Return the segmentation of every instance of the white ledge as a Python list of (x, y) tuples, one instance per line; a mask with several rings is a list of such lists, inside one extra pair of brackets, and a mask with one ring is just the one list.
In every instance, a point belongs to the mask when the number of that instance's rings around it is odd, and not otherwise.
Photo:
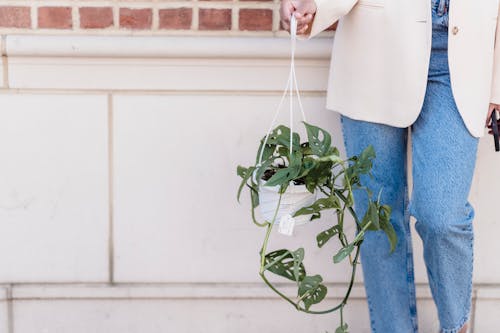
[[(267, 286), (261, 283), (210, 283), (156, 283), (143, 284), (139, 283), (95, 284), (76, 283), (66, 284), (16, 284), (11, 287), (11, 299), (17, 299), (129, 299), (133, 298), (164, 299), (208, 299), (212, 298), (227, 299), (274, 299), (279, 298)], [(500, 300), (500, 285), (496, 284), (488, 286), (480, 284), (473, 284), (477, 294), (472, 298), (484, 300)], [(348, 283), (326, 283), (327, 286), (331, 292), (327, 295), (327, 299), (338, 299), (344, 296)], [(426, 283), (417, 283), (416, 286), (418, 299), (432, 299), (431, 291)], [(365, 299), (366, 295), (362, 283), (355, 283), (350, 295), (351, 299)], [(291, 283), (274, 283), (278, 289), (288, 295), (296, 294), (296, 286)], [(0, 287), (0, 301), (5, 300), (7, 296), (6, 288)]]
[[(203, 36), (110, 36), (92, 35), (78, 36), (44, 35), (4, 35), (5, 44), (2, 50), (2, 54), (8, 56), (61, 57), (102, 57), (127, 58), (131, 57), (152, 58), (288, 58), (290, 54), (290, 39), (278, 37), (225, 37)], [(329, 59), (333, 38), (317, 38), (315, 39), (297, 41), (296, 58)]]

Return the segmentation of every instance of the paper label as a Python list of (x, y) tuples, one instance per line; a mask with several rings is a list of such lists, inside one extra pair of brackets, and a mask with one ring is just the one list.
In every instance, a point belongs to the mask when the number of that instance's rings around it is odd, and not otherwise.
[(293, 235), (293, 232), (295, 224), (295, 219), (289, 214), (285, 214), (280, 218), (278, 232), (282, 234), (290, 236)]

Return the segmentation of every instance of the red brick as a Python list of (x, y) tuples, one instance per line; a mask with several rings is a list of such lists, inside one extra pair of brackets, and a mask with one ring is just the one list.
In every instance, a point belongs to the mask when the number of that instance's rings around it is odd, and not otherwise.
[(113, 12), (111, 7), (83, 7), (79, 8), (80, 22), (80, 28), (89, 29), (94, 29), (105, 28), (109, 27), (113, 25)]
[(31, 24), (30, 7), (12, 6), (5, 6), (0, 8), (0, 27), (25, 28), (30, 28)]
[(172, 8), (170, 9), (159, 9), (159, 29), (190, 29), (192, 20), (192, 8)]
[(271, 9), (239, 9), (239, 30), (250, 30), (254, 31), (263, 30), (272, 30), (273, 12)]
[(223, 9), (203, 8), (199, 8), (199, 30), (231, 30), (231, 21), (232, 17), (231, 13), (231, 9)]
[(66, 29), (72, 28), (72, 15), (70, 7), (38, 7), (38, 27), (41, 28)]
[(152, 25), (152, 8), (142, 8), (138, 9), (132, 8), (120, 8), (119, 17), (120, 15), (120, 27), (131, 29), (150, 29)]

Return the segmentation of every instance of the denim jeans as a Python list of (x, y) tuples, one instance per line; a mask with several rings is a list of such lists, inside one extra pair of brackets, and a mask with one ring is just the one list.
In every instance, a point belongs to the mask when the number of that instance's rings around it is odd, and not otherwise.
[[(408, 128), (402, 128), (340, 116), (347, 156), (358, 154), (369, 144), (373, 145), (376, 155), (372, 169), (373, 179), (368, 175), (361, 175), (362, 183), (373, 190), (374, 199), (382, 187), (381, 202), (392, 207), (391, 221), (399, 239), (394, 253), (389, 253), (389, 241), (383, 231), (368, 231), (362, 244), (360, 256), (369, 311), (372, 333), (413, 333), (418, 331), (412, 243), (410, 229), (410, 215), (416, 218), (415, 229), (423, 243), (423, 253), (430, 289), (437, 309), (441, 333), (455, 333), (470, 319), (472, 298), (473, 250), (473, 226), (474, 210), (468, 199), (472, 179), (476, 161), (476, 154), (479, 139), (471, 135), (458, 112), (451, 89), (447, 50), (448, 34), (448, 11), (442, 7), (450, 0), (432, 0), (432, 47), (425, 98), (418, 119)], [(363, 216), (367, 208), (367, 193), (363, 190), (354, 190), (354, 208), (358, 216)], [(413, 186), (410, 201), (408, 192), (407, 171), (407, 141), (411, 133), (412, 173)]]

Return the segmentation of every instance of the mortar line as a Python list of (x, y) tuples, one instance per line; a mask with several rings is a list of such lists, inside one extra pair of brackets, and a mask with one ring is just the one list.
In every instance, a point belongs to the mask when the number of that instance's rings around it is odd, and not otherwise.
[(114, 243), (113, 206), (114, 197), (113, 188), (113, 142), (113, 96), (110, 92), (107, 96), (108, 96), (108, 111), (107, 109), (108, 117), (108, 215), (108, 220), (109, 224), (108, 231), (108, 265), (109, 283), (112, 284), (114, 283)]
[(470, 333), (474, 333), (475, 327), (475, 318), (476, 312), (477, 294), (477, 289), (475, 288), (473, 289), (472, 308), (471, 312), (472, 310), (470, 321)]
[[(275, 89), (271, 90), (246, 90), (240, 89), (236, 90), (227, 90), (219, 89), (203, 90), (187, 89), (183, 90), (165, 89), (114, 89), (110, 90), (105, 88), (99, 89), (71, 88), (72, 89), (50, 88), (14, 88), (10, 89), (0, 88), (0, 93), (13, 93), (14, 89), (16, 94), (20, 94), (24, 93), (31, 94), (75, 94), (79, 95), (92, 94), (99, 94), (108, 93), (120, 95), (183, 95), (181, 96), (198, 95), (202, 96), (211, 95), (216, 95), (239, 96), (243, 94), (247, 95), (270, 96), (281, 95), (284, 91)], [(314, 97), (322, 97), (326, 96), (326, 91), (322, 90), (313, 90), (305, 91), (305, 90), (301, 92), (301, 96)]]
[(33, 30), (37, 29), (38, 23), (38, 4), (32, 4), (31, 7), (30, 11), (31, 23), (31, 29)]
[[(251, 282), (234, 280), (221, 282), (213, 281), (193, 281), (187, 282), (183, 280), (168, 280), (170, 281), (154, 280), (148, 281), (122, 280), (124, 281), (114, 283), (114, 287), (143, 287), (147, 286), (160, 287), (185, 286), (196, 287), (213, 287), (230, 288), (242, 286), (256, 288), (265, 288), (267, 287), (258, 281)], [(82, 282), (81, 280), (69, 281), (39, 281), (35, 282), (29, 281), (22, 281), (16, 282), (10, 281), (0, 283), (0, 288), (8, 288), (9, 286), (13, 289), (27, 287), (38, 287), (42, 288), (49, 287), (72, 287), (81, 288), (108, 287), (108, 281), (88, 281)], [(485, 283), (477, 282), (473, 284), (475, 291), (474, 297), (479, 298), (477, 289), (491, 288), (500, 289), (500, 283)], [(341, 282), (327, 281), (325, 284), (333, 287), (335, 286), (342, 287), (348, 286), (348, 282)], [(430, 292), (428, 282), (415, 282), (417, 288), (424, 288)], [(285, 288), (295, 286), (295, 284), (290, 282), (280, 282), (275, 284)], [(354, 287), (363, 287), (363, 281), (358, 281), (354, 282)], [(500, 297), (486, 298), (487, 299), (500, 300)]]
[(10, 333), (14, 333), (14, 326), (13, 307), (12, 286), (13, 285), (9, 285), (6, 289), (7, 303), (7, 332)]
[[(236, 6), (232, 6), (231, 11), (231, 29), (229, 30), (235, 31), (239, 31), (239, 8), (236, 7)], [(234, 3), (232, 4), (234, 5)]]
[(159, 27), (159, 8), (158, 8), (155, 3), (151, 9), (152, 15), (152, 21), (150, 30), (152, 31), (156, 31), (160, 30)]
[(2, 35), (1, 38), (0, 45), (1, 43), (1, 50), (0, 52), (2, 60), (3, 78), (2, 76), (3, 84), (3, 88), (9, 88), (8, 69), (8, 61), (6, 43), (6, 35)]

